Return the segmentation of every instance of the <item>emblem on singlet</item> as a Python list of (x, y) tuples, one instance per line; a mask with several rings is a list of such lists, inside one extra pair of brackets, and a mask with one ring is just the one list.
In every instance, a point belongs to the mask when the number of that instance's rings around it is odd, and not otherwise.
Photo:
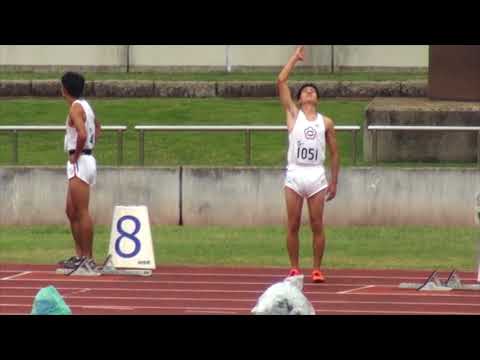
[(306, 139), (311, 140), (315, 139), (317, 134), (317, 131), (312, 127), (307, 127), (304, 132)]

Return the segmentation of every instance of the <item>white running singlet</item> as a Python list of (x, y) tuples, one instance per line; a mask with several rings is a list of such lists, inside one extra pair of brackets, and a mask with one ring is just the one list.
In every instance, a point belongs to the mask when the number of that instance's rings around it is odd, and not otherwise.
[[(93, 149), (95, 144), (95, 115), (91, 107), (87, 101), (83, 99), (79, 100), (73, 101), (72, 106), (77, 103), (81, 105), (85, 113), (86, 117), (86, 122), (85, 122), (87, 134), (87, 141), (85, 142), (84, 149)], [(64, 145), (65, 153), (76, 149), (77, 135), (76, 129), (69, 124), (69, 116), (67, 116), (66, 125), (66, 131)]]
[[(76, 177), (90, 185), (94, 185), (96, 182), (96, 176), (97, 172), (96, 165), (96, 160), (94, 156), (85, 154), (82, 153), (79, 158), (76, 164), (73, 164), (68, 161), (66, 166), (67, 178), (69, 180)], [(86, 122), (85, 122), (87, 133), (87, 139), (83, 150), (92, 150), (95, 145), (95, 115), (91, 107), (87, 101), (83, 99), (74, 101), (72, 104), (79, 103), (82, 107), (86, 115)], [(77, 136), (77, 132), (75, 128), (69, 125), (69, 117), (68, 115), (66, 125), (66, 131), (64, 144), (65, 150), (67, 153), (72, 150), (76, 150)]]
[(319, 113), (314, 121), (309, 121), (306, 117), (303, 111), (299, 110), (298, 115), (293, 128), (289, 135), (288, 161), (285, 185), (293, 190), (301, 196), (308, 198), (314, 195), (328, 187), (324, 165), (325, 157), (326, 140), (325, 136), (326, 130), (323, 116)]

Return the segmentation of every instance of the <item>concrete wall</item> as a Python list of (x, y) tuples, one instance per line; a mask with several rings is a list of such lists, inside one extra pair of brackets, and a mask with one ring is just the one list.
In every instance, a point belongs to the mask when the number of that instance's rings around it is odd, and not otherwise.
[[(115, 46), (71, 45), (0, 45), (0, 70), (13, 70), (17, 69), (30, 70), (57, 70), (66, 67), (90, 70), (109, 71), (126, 71), (128, 62), (129, 71), (216, 70), (225, 70), (227, 56), (226, 45), (119, 45)], [(335, 66), (337, 70), (402, 69), (407, 70), (424, 69), (428, 68), (428, 45), (335, 45)], [(277, 69), (284, 65), (295, 49), (295, 45), (231, 45), (229, 55), (233, 71), (245, 69), (252, 70)], [(313, 68), (319, 71), (331, 71), (331, 45), (306, 45), (306, 60), (298, 68)]]
[[(148, 206), (152, 223), (177, 224), (179, 216), (179, 168), (157, 168), (139, 169), (117, 168), (102, 168), (98, 173), (96, 186), (92, 188), (91, 201), (91, 210), (96, 224), (111, 224), (114, 205), (144, 205)], [(40, 167), (0, 168), (0, 225), (60, 224), (68, 224), (65, 213), (65, 201), (67, 186), (64, 168)]]
[[(414, 169), (360, 168), (348, 168), (342, 170), (339, 181), (337, 198), (326, 205), (325, 222), (330, 225), (429, 225), (442, 226), (475, 225), (475, 194), (480, 192), (480, 170)], [(183, 177), (184, 209), (184, 224), (203, 225), (232, 225), (283, 224), (286, 220), (285, 206), (283, 192), (283, 170), (261, 169), (191, 169), (185, 168)], [(304, 223), (308, 221), (306, 205), (303, 218)]]
[(394, 69), (403, 68), (407, 70), (412, 70), (424, 68), (428, 68), (429, 60), (429, 49), (428, 45), (335, 45), (335, 65), (338, 70), (346, 69), (359, 70), (373, 68), (389, 70)]
[[(368, 105), (363, 127), (364, 139), (363, 145), (364, 149), (364, 159), (371, 162), (374, 156), (373, 151), (373, 132), (368, 130), (368, 126), (374, 125), (417, 126), (477, 126), (480, 122), (480, 102), (438, 101), (433, 101), (427, 98), (404, 98), (393, 97), (389, 98), (376, 98)], [(475, 131), (463, 132), (441, 131), (378, 131), (377, 136), (377, 159), (383, 161), (466, 161), (471, 162), (477, 160), (478, 142), (478, 135)]]
[[(191, 70), (226, 70), (227, 58), (233, 70), (277, 69), (283, 66), (295, 49), (296, 45), (284, 45), (280, 46), (270, 45), (231, 45), (228, 50), (226, 45), (168, 45), (144, 46), (132, 45), (130, 49), (130, 71), (165, 70), (178, 70), (187, 67)], [(306, 48), (308, 55), (303, 63), (299, 64), (299, 67), (314, 67), (326, 70), (330, 68), (331, 58), (330, 45), (311, 45)]]
[[(183, 168), (181, 183), (179, 168), (99, 168), (97, 185), (93, 189), (91, 209), (96, 223), (110, 225), (114, 205), (148, 205), (152, 224), (178, 224), (181, 206), (184, 225), (205, 225), (250, 226), (270, 224), (284, 224), (286, 219), (283, 191), (284, 169), (228, 168), (188, 168)], [(325, 222), (329, 225), (423, 225), (446, 226), (475, 226), (475, 197), (480, 191), (480, 169), (406, 169), (384, 168), (346, 168), (341, 171), (337, 198), (326, 205)], [(5, 167), (0, 170), (0, 225), (68, 224), (64, 212), (66, 188), (64, 168), (21, 168)], [(305, 207), (304, 222), (308, 219)], [(182, 195), (180, 200), (180, 182)]]
[(132, 45), (130, 48), (130, 68), (133, 72), (138, 71), (159, 70), (164, 67), (165, 70), (174, 69), (181, 67), (191, 67), (193, 71), (197, 68), (212, 69), (225, 69), (225, 45), (219, 45)]
[(52, 71), (67, 68), (83, 70), (126, 71), (126, 45), (111, 46), (83, 45), (0, 45), (0, 70), (39, 70)]
[[(231, 58), (231, 62), (233, 69), (247, 67), (283, 67), (289, 58), (295, 50), (295, 45), (272, 46), (260, 45), (233, 45), (230, 52)], [(322, 68), (322, 70), (326, 70), (330, 69), (331, 61), (330, 45), (306, 45), (306, 57), (304, 62), (297, 65), (300, 67), (309, 67)]]

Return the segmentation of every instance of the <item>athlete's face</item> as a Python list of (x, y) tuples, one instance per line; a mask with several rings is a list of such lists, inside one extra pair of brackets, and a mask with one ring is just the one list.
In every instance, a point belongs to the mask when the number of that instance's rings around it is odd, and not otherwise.
[(300, 95), (300, 102), (301, 104), (308, 103), (318, 104), (318, 99), (317, 94), (314, 88), (310, 86), (308, 86), (303, 89)]
[(61, 85), (61, 93), (63, 97), (66, 97), (67, 95), (67, 93), (63, 85)]
[(70, 96), (68, 92), (64, 87), (65, 86), (61, 85), (61, 92), (62, 96), (66, 99)]

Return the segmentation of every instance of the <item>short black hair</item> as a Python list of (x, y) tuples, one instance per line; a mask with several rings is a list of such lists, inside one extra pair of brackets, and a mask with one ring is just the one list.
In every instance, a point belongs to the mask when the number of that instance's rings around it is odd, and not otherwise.
[(315, 91), (318, 99), (320, 98), (320, 94), (319, 90), (315, 84), (311, 83), (307, 83), (303, 85), (302, 85), (298, 91), (296, 97), (297, 101), (301, 99), (300, 98), (302, 92), (306, 87), (310, 87), (314, 88)]
[(69, 95), (75, 98), (80, 98), (83, 94), (85, 81), (84, 77), (80, 74), (75, 72), (66, 72), (62, 77), (61, 82), (63, 86), (67, 91)]

